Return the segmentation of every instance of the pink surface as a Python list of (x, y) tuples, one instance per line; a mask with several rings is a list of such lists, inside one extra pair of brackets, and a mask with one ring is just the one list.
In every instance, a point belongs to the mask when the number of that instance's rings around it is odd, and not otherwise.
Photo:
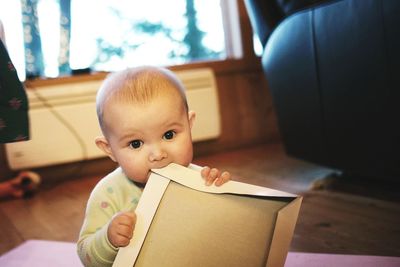
[(352, 255), (330, 254), (306, 253), (293, 252), (289, 252), (286, 260), (285, 267), (352, 267), (359, 267), (357, 266), (366, 267), (400, 267), (400, 257), (373, 256), (363, 255)]
[[(76, 253), (76, 245), (73, 243), (50, 241), (30, 240), (25, 242), (21, 245), (6, 253), (0, 257), (0, 266), (5, 267), (79, 267), (83, 267)], [(359, 255), (320, 254), (314, 253), (289, 252), (286, 262), (285, 267), (359, 267), (400, 267), (400, 257), (371, 256)]]
[(77, 255), (76, 250), (76, 246), (74, 243), (64, 242), (33, 240), (29, 240), (18, 246), (0, 257), (0, 266), (3, 267), (53, 267), (83, 267)]

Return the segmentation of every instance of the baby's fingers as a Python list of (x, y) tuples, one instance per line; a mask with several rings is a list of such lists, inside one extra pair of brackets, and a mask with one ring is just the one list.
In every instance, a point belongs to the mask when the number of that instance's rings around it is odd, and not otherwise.
[(211, 169), (210, 167), (206, 166), (201, 170), (201, 176), (205, 179), (206, 185), (211, 185), (215, 179), (216, 178), (215, 173), (216, 168)]
[(216, 186), (220, 186), (225, 183), (231, 179), (231, 174), (229, 172), (225, 171), (216, 179), (215, 184)]
[(125, 225), (120, 225), (117, 230), (117, 234), (124, 237), (128, 239), (131, 239), (133, 235), (133, 228), (131, 226)]
[(201, 176), (206, 180), (207, 180), (207, 176), (208, 177), (211, 170), (211, 168), (207, 166), (206, 166), (202, 168), (201, 172)]
[(201, 170), (201, 174), (202, 176), (205, 180), (207, 186), (211, 186), (214, 182), (216, 186), (220, 186), (225, 183), (231, 179), (231, 175), (229, 172), (225, 172), (227, 171), (221, 173), (217, 168), (211, 168), (207, 166)]
[(220, 173), (218, 169), (214, 168), (213, 167), (210, 171), (208, 176), (206, 180), (206, 185), (208, 186), (212, 185), (215, 180), (219, 177)]

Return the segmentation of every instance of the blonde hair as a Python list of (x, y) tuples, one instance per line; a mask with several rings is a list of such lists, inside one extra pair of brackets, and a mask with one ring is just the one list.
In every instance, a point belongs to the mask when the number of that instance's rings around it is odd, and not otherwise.
[(129, 68), (125, 70), (113, 73), (107, 76), (102, 85), (97, 93), (96, 102), (97, 115), (100, 126), (104, 135), (105, 127), (103, 120), (105, 105), (111, 100), (126, 103), (133, 103), (144, 104), (148, 102), (161, 94), (171, 92), (172, 88), (174, 92), (178, 92), (181, 98), (185, 108), (188, 112), (188, 106), (184, 86), (173, 72), (165, 68), (149, 66), (143, 66), (141, 67)]

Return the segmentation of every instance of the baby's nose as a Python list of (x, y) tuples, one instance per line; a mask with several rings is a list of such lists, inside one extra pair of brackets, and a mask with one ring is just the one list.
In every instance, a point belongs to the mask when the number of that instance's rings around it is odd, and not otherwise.
[(153, 146), (150, 152), (149, 157), (150, 162), (159, 161), (165, 158), (166, 158), (167, 154), (160, 146)]

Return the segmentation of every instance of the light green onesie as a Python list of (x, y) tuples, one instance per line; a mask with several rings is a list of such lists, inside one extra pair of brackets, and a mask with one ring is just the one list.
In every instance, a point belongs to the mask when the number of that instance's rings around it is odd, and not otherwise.
[[(86, 267), (91, 266), (99, 267), (112, 265), (118, 251), (109, 241), (107, 237), (107, 229), (112, 217), (117, 213), (121, 211), (135, 210), (142, 192), (140, 188), (127, 178), (120, 167), (105, 177), (96, 185), (91, 194), (88, 201), (84, 220), (79, 237), (78, 244), (78, 253), (82, 262)], [(201, 171), (202, 167), (191, 163), (188, 167), (197, 171)]]
[(111, 266), (115, 258), (118, 251), (109, 241), (107, 237), (107, 229), (112, 217), (117, 213), (121, 211), (126, 211), (135, 209), (142, 193), (141, 189), (125, 176), (121, 168), (117, 168), (101, 180), (94, 188), (89, 198), (86, 209), (83, 225), (79, 236), (78, 245), (78, 253), (82, 263), (86, 266)]

